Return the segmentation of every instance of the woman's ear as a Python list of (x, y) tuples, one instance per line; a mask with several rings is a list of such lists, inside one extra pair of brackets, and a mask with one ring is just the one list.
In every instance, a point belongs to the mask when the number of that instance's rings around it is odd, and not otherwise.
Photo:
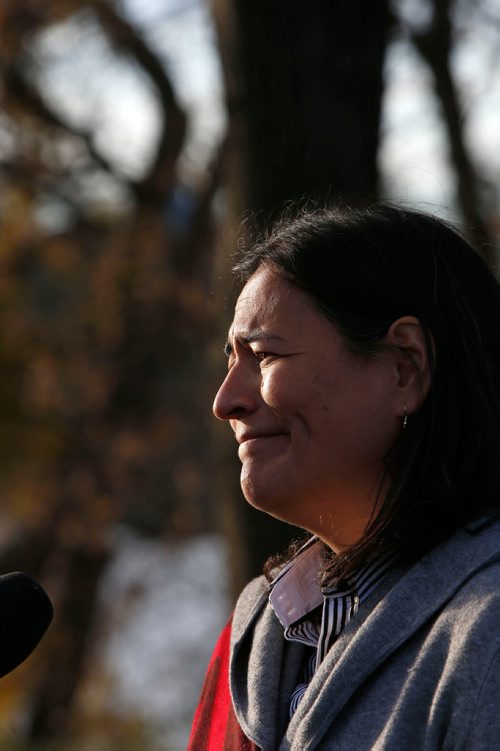
[(400, 414), (411, 414), (417, 411), (427, 396), (431, 383), (431, 369), (425, 336), (419, 321), (415, 316), (403, 316), (392, 323), (384, 339), (384, 343), (390, 346), (393, 352), (398, 388), (397, 397), (400, 402)]

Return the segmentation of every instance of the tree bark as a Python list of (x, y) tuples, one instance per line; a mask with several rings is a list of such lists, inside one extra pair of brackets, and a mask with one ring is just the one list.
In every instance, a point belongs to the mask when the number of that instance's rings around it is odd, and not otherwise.
[(465, 218), (468, 232), (478, 251), (486, 262), (491, 265), (494, 260), (494, 243), (481, 211), (480, 186), (479, 179), (465, 144), (463, 116), (456, 87), (450, 68), (450, 54), (452, 47), (452, 28), (450, 16), (451, 4), (450, 0), (434, 0), (434, 19), (428, 30), (422, 33), (412, 32), (411, 37), (413, 42), (432, 72), (436, 94), (441, 105), (451, 153), (451, 162), (457, 177), (457, 196), (459, 205)]
[[(287, 202), (312, 197), (322, 202), (343, 198), (355, 201), (376, 193), (378, 180), (376, 159), (379, 135), (383, 64), (387, 35), (391, 23), (386, 0), (367, 3), (357, 0), (347, 3), (337, 0), (274, 0), (270, 3), (265, 0), (213, 0), (226, 92), (229, 129), (223, 181), (228, 213), (221, 237), (222, 256), (218, 259), (219, 298), (224, 306), (220, 316), (227, 327), (231, 312), (227, 300), (228, 274), (227, 256), (236, 245), (242, 217), (249, 211), (261, 226)], [(220, 493), (226, 524), (231, 520), (231, 546), (237, 581), (232, 582), (237, 592), (244, 580), (259, 572), (265, 559), (285, 546), (298, 531), (249, 508), (241, 499), (235, 460), (231, 466), (224, 465)], [(228, 511), (237, 504), (237, 512)]]

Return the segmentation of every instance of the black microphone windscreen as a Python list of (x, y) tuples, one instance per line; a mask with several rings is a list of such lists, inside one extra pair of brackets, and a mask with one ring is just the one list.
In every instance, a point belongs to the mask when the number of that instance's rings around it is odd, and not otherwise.
[(32, 578), (22, 572), (15, 572), (0, 576), (0, 677), (4, 676), (15, 668), (28, 657), (35, 648), (47, 629), (53, 617), (53, 609), (49, 598), (41, 586)]

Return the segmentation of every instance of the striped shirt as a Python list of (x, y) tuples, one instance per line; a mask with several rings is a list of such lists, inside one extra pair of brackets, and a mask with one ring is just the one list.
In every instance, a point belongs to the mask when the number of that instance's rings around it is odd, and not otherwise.
[(277, 616), (284, 627), (284, 635), (287, 640), (301, 643), (310, 648), (299, 683), (292, 694), (290, 702), (290, 717), (294, 713), (312, 678), (331, 646), (358, 610), (360, 605), (367, 599), (381, 581), (393, 563), (396, 556), (395, 552), (384, 553), (371, 563), (357, 570), (349, 579), (345, 588), (320, 588), (316, 581), (320, 568), (320, 548), (318, 538), (314, 537), (305, 544), (294, 558), (280, 573), (272, 584), (272, 590), (269, 598)]

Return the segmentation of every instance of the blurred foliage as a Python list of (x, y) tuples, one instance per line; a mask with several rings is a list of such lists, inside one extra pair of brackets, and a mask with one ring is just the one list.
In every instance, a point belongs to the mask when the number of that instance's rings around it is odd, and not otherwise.
[[(122, 751), (153, 751), (158, 747), (148, 728), (138, 720), (100, 716), (98, 726), (87, 725), (83, 728), (73, 727), (65, 740), (36, 743), (36, 751), (114, 751), (118, 748)], [(17, 742), (11, 738), (12, 734), (8, 732), (0, 736), (0, 743), (3, 751), (33, 751), (34, 745), (30, 743)], [(162, 744), (162, 751), (179, 751), (168, 745)]]
[[(214, 527), (208, 499), (207, 404), (205, 352), (212, 317), (207, 305), (213, 243), (209, 207), (216, 184), (217, 161), (185, 192), (190, 221), (182, 225), (175, 210), (179, 189), (177, 165), (186, 135), (186, 117), (178, 103), (163, 62), (114, 4), (103, 0), (31, 0), (25, 3), (5, 2), (0, 6), (0, 344), (0, 484), (2, 525), (0, 559), (2, 570), (22, 568), (41, 580), (54, 600), (56, 618), (24, 685), (24, 702), (32, 691), (24, 735), (34, 740), (62, 737), (68, 732), (69, 714), (82, 671), (100, 578), (110, 556), (112, 532), (119, 521), (163, 539), (206, 531)], [(46, 33), (70, 22), (78, 45), (89, 44), (97, 36), (105, 42), (109, 63), (119, 68), (124, 58), (151, 86), (159, 115), (158, 135), (150, 158), (134, 177), (99, 144), (100, 118), (73, 118), (46, 87)], [(0, 704), (8, 704), (9, 698), (0, 693)]]
[[(154, 748), (153, 741), (139, 731), (134, 733), (134, 729), (128, 728), (122, 719), (120, 722), (121, 732), (114, 737), (109, 728), (104, 728), (106, 735), (102, 740), (92, 738), (90, 741), (71, 740), (71, 747), (69, 747), (67, 741), (43, 743), (36, 746), (37, 751), (69, 751), (69, 748), (73, 751), (116, 751), (117, 747), (122, 751), (153, 751)], [(24, 744), (12, 743), (7, 739), (0, 738), (3, 751), (33, 751), (33, 746)], [(165, 745), (164, 751), (170, 751)], [(177, 750), (172, 748), (171, 751)]]

